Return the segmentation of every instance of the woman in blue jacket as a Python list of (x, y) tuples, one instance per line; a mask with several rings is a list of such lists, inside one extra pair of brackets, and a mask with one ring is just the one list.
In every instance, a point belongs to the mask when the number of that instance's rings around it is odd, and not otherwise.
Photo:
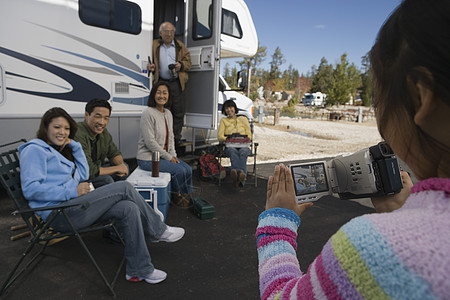
[[(158, 283), (164, 280), (168, 274), (153, 267), (147, 246), (146, 240), (155, 242), (159, 241), (174, 242), (182, 238), (184, 234), (184, 229), (165, 225), (160, 218), (133, 187), (126, 181), (113, 183), (91, 191), (90, 184), (86, 181), (89, 176), (89, 169), (85, 155), (80, 144), (73, 140), (77, 129), (77, 124), (64, 109), (55, 107), (47, 111), (42, 118), (36, 138), (19, 147), (22, 191), (32, 208), (45, 207), (65, 202), (76, 203), (88, 202), (89, 206), (75, 206), (65, 210), (76, 228), (83, 228), (92, 224), (99, 220), (116, 219), (119, 231), (125, 241), (125, 254), (127, 262), (126, 277), (128, 281), (145, 281), (149, 283)], [(70, 230), (63, 216), (59, 215), (52, 224), (53, 229), (63, 232)], [(55, 212), (48, 211), (37, 212), (45, 221)]]

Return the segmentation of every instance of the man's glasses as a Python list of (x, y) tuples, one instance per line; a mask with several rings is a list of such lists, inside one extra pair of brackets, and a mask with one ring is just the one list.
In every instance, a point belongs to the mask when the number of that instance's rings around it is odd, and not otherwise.
[(173, 30), (162, 30), (162, 33), (167, 34), (174, 34), (175, 31)]

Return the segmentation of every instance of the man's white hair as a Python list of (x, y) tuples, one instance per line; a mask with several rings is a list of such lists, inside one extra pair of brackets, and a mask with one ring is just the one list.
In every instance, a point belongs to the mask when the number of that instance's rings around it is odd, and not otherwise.
[(162, 23), (161, 23), (159, 27), (159, 33), (161, 33), (163, 29), (163, 26), (167, 24), (170, 24), (175, 31), (175, 26), (170, 22), (166, 21)]

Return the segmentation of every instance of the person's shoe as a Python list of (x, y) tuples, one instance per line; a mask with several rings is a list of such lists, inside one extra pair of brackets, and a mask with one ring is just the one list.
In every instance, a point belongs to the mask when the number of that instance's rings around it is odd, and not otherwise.
[(179, 240), (184, 236), (185, 232), (185, 231), (183, 228), (179, 227), (173, 227), (165, 225), (167, 226), (167, 227), (165, 231), (161, 236), (156, 242), (161, 242), (159, 241), (168, 242), (175, 242)]
[(247, 177), (245, 173), (241, 171), (239, 171), (239, 184), (242, 188), (244, 185)]
[(137, 282), (144, 281), (144, 279), (147, 283), (156, 284), (161, 282), (167, 278), (167, 273), (161, 270), (155, 269), (154, 270), (154, 271), (148, 275), (144, 277), (134, 277), (127, 275), (126, 276), (126, 280), (132, 282)]
[(191, 202), (188, 198), (181, 194), (177, 194), (172, 196), (172, 203), (179, 207), (185, 208), (189, 208), (191, 206)]
[(239, 183), (238, 178), (238, 174), (236, 169), (232, 169), (230, 173), (232, 179), (233, 185), (236, 189), (238, 187)]

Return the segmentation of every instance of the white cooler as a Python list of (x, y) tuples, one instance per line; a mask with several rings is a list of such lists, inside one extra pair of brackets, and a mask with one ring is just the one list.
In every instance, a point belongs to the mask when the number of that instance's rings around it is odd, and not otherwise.
[(160, 215), (162, 221), (165, 222), (167, 215), (171, 197), (171, 192), (170, 183), (171, 177), (170, 173), (159, 172), (159, 177), (152, 177), (152, 172), (143, 170), (138, 167), (129, 175), (127, 179), (143, 197), (145, 201), (149, 203), (153, 208), (158, 215)]

